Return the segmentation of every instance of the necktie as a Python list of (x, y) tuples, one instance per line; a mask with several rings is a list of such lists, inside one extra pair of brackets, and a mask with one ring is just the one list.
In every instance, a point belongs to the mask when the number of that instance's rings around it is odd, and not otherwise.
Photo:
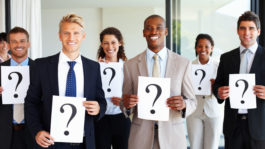
[(69, 66), (70, 66), (67, 77), (66, 88), (65, 96), (77, 97), (76, 96), (76, 79), (74, 69), (74, 67), (76, 63), (75, 61), (68, 61)]
[(241, 55), (240, 71), (240, 74), (248, 73), (248, 57), (250, 53), (251, 52), (247, 49), (244, 49)]
[[(244, 49), (242, 52), (241, 56), (240, 69), (240, 74), (244, 74), (248, 73), (248, 57), (250, 53), (250, 50), (248, 49)], [(248, 113), (247, 109), (238, 109), (238, 113), (243, 114), (244, 114)]]
[[(23, 119), (24, 121), (24, 104), (14, 104), (13, 107), (13, 118), (17, 123), (21, 123), (22, 121)], [(21, 64), (16, 65), (19, 66), (21, 66)]]
[(159, 59), (159, 55), (157, 54), (156, 53), (153, 57), (154, 61), (153, 68), (152, 77), (160, 77), (160, 68)]

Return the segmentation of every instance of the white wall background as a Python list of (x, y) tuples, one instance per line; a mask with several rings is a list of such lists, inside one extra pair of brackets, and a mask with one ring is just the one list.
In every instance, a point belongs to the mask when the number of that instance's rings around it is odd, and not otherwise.
[(142, 35), (143, 25), (144, 19), (148, 16), (152, 14), (158, 14), (164, 16), (164, 6), (156, 8), (147, 8), (139, 7), (141, 8), (123, 7), (117, 7), (95, 8), (90, 8), (60, 9), (42, 9), (42, 21), (43, 43), (43, 56), (49, 56), (53, 54), (58, 53), (61, 49), (61, 43), (58, 36), (58, 26), (59, 22), (63, 16), (69, 13), (76, 13), (84, 18), (85, 24), (86, 37), (82, 45), (81, 50), (81, 54), (91, 59), (96, 60), (96, 56), (99, 45), (99, 35), (101, 31), (105, 28), (110, 26), (117, 27), (122, 33), (124, 38), (125, 46), (125, 52), (127, 57), (131, 58), (135, 56), (141, 52), (146, 48), (146, 44), (145, 40)]

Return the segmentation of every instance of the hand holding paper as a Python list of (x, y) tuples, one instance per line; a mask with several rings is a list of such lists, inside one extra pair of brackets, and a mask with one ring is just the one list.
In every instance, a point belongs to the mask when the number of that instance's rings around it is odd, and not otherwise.
[(123, 104), (126, 109), (132, 108), (132, 107), (136, 106), (137, 103), (138, 105), (138, 96), (136, 95), (132, 95), (124, 94), (123, 97)]
[(184, 100), (182, 96), (173, 96), (167, 99), (167, 103), (168, 107), (170, 107), (171, 110), (175, 110), (177, 111), (182, 110), (186, 108), (186, 105)]

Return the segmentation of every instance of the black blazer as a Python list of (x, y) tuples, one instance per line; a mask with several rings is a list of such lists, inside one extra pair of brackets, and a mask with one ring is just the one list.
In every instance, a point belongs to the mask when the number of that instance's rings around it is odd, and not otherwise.
[[(2, 96), (0, 96), (0, 120), (1, 118), (0, 127), (0, 148), (3, 149), (9, 149), (11, 148), (12, 136), (12, 131), (13, 111), (12, 105), (3, 105), (2, 102)], [(33, 148), (33, 145), (34, 139), (30, 133), (27, 126), (27, 121), (25, 118), (25, 135), (27, 142), (28, 145), (29, 143), (29, 146), (32, 146), (31, 149)], [(0, 66), (10, 66), (10, 60), (8, 60), (0, 64)], [(33, 60), (29, 59), (29, 63), (30, 71), (31, 72), (33, 64), (34, 64)], [(0, 81), (0, 86), (2, 86), (1, 83), (1, 78)], [(0, 70), (0, 75), (1, 73), (1, 68)], [(30, 80), (31, 82), (31, 77)]]
[[(239, 48), (238, 48), (231, 51), (221, 55), (220, 62), (217, 73), (217, 77), (213, 86), (213, 92), (217, 99), (219, 103), (222, 103), (224, 100), (219, 99), (217, 95), (219, 87), (224, 86), (229, 86), (229, 74), (238, 74), (240, 69), (240, 52)], [(257, 104), (257, 109), (248, 109), (248, 117), (249, 131), (252, 138), (256, 140), (265, 140), (265, 100), (256, 98)], [(265, 52), (264, 48), (259, 45), (257, 50), (251, 67), (250, 72), (255, 74), (255, 81), (256, 85), (261, 85), (265, 86)], [(231, 109), (230, 105), (229, 98), (227, 98), (225, 104), (223, 131), (225, 136), (230, 138), (235, 129), (238, 110), (236, 109)]]
[[(25, 103), (26, 116), (31, 133), (35, 137), (38, 132), (42, 130), (50, 131), (52, 100), (52, 95), (59, 95), (58, 82), (58, 72), (59, 52), (58, 54), (44, 58), (36, 59), (35, 62), (36, 65), (33, 69), (32, 80), (30, 84)], [(98, 63), (88, 59), (82, 56), (81, 59), (82, 59), (84, 75), (84, 97), (88, 100), (98, 101), (100, 108), (100, 113), (96, 116), (91, 116), (86, 113), (85, 120), (85, 129), (86, 143), (86, 149), (95, 149), (94, 128), (94, 120), (100, 119), (104, 114), (106, 110), (106, 102), (104, 96), (104, 92), (102, 88), (101, 78), (100, 73), (100, 67)], [(76, 74), (77, 80), (78, 78), (78, 74)], [(40, 146), (37, 148), (41, 148)]]

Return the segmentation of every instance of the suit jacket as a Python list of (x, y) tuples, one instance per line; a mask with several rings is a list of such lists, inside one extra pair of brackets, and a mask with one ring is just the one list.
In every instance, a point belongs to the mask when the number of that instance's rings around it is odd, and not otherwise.
[[(216, 117), (221, 116), (221, 107), (218, 103), (216, 99), (213, 94), (209, 95), (196, 95), (197, 103), (197, 107), (195, 111), (192, 115), (195, 116), (201, 116), (204, 112), (209, 118), (213, 118)], [(212, 66), (214, 70), (214, 73), (212, 78), (215, 79), (217, 71), (218, 65), (218, 63), (217, 62), (211, 59), (209, 65), (213, 65)], [(192, 64), (199, 64), (198, 62), (199, 60), (197, 59), (193, 61)]]
[[(185, 114), (183, 114), (184, 117), (189, 115), (195, 110), (196, 106), (196, 101), (191, 79), (191, 62), (175, 53), (168, 50), (168, 57), (165, 76), (166, 77), (171, 79), (170, 96), (182, 96), (187, 99), (185, 100), (186, 106)], [(185, 123), (182, 117), (182, 112), (170, 110), (169, 121), (158, 121), (159, 128), (158, 130), (160, 149), (186, 149)], [(139, 119), (137, 115), (137, 109), (135, 106), (133, 110), (134, 113), (130, 131), (129, 142), (129, 149), (152, 149), (153, 142), (154, 136), (154, 121), (149, 120)], [(138, 76), (148, 76), (148, 73), (146, 61), (146, 51), (137, 56), (125, 62), (124, 69), (124, 75), (123, 94), (137, 94), (138, 84)]]
[[(213, 87), (213, 91), (219, 103), (224, 102), (224, 100), (218, 99), (218, 88), (224, 86), (228, 86), (229, 82), (229, 74), (239, 74), (240, 66), (240, 49), (238, 48), (226, 53), (221, 56), (216, 79)], [(265, 100), (257, 98), (256, 99), (257, 105), (257, 109), (248, 109), (248, 119), (249, 131), (252, 138), (256, 140), (265, 140)], [(265, 86), (265, 52), (264, 48), (259, 45), (257, 50), (249, 73), (255, 73), (255, 81), (256, 85), (261, 85)], [(225, 100), (225, 109), (224, 120), (223, 130), (226, 137), (230, 137), (235, 130), (236, 122), (238, 111), (238, 109), (231, 109), (230, 104), (229, 98)]]
[[(12, 134), (13, 128), (12, 130), (13, 118), (13, 106), (12, 104), (8, 105), (3, 105), (2, 102), (2, 96), (0, 96), (0, 120), (1, 118), (0, 127), (0, 143), (1, 149), (10, 149), (11, 147), (12, 138)], [(25, 136), (27, 140), (28, 144), (32, 146), (31, 148), (33, 148), (33, 145), (34, 139), (30, 133), (28, 129), (27, 121), (25, 118)], [(2, 66), (10, 66), (10, 59), (0, 64)], [(34, 64), (33, 60), (29, 59), (29, 63), (30, 71), (31, 73), (33, 65)], [(1, 83), (1, 78), (0, 81), (0, 86), (2, 86)], [(1, 68), (0, 70), (0, 75), (1, 73)], [(30, 82), (32, 81), (30, 77)]]
[[(25, 105), (26, 113), (26, 117), (28, 120), (28, 125), (30, 126), (30, 130), (34, 137), (40, 130), (50, 131), (52, 100), (52, 95), (59, 95), (58, 82), (58, 72), (59, 52), (58, 54), (44, 58), (36, 59), (35, 62), (35, 66), (33, 69), (32, 81), (29, 87), (28, 93), (26, 99)], [(84, 77), (84, 96), (87, 100), (94, 101), (98, 101), (100, 108), (100, 113), (96, 116), (91, 116), (86, 113), (85, 118), (85, 137), (86, 149), (95, 149), (94, 128), (94, 120), (99, 120), (104, 115), (106, 108), (106, 102), (104, 97), (104, 93), (102, 89), (101, 79), (100, 74), (100, 68), (98, 63), (81, 56), (82, 61), (83, 65)], [(78, 73), (77, 75), (76, 75), (78, 80)]]

